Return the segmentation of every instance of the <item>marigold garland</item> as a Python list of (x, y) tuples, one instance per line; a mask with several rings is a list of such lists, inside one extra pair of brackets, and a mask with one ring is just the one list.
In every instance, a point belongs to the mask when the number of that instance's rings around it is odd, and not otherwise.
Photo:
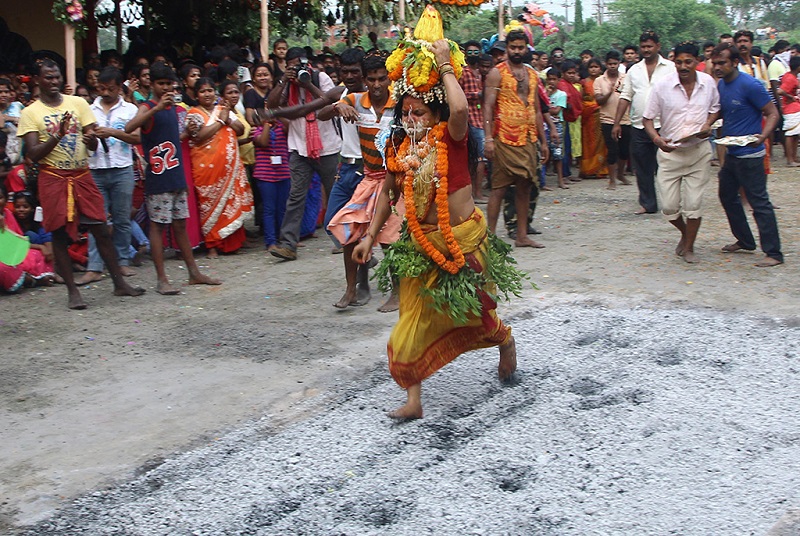
[(435, 198), (438, 226), (453, 260), (448, 259), (437, 249), (430, 242), (421, 228), (417, 213), (417, 209), (414, 197), (414, 175), (419, 166), (410, 166), (405, 160), (411, 145), (410, 137), (406, 137), (395, 155), (389, 154), (387, 169), (396, 173), (402, 172), (404, 176), (403, 186), (406, 209), (406, 217), (409, 231), (416, 240), (426, 256), (430, 258), (440, 267), (450, 273), (455, 274), (465, 265), (464, 255), (455, 237), (450, 224), (450, 217), (448, 199), (448, 153), (446, 144), (444, 140), (444, 134), (447, 123), (442, 121), (432, 129), (430, 134), (435, 142), (436, 152), (436, 174), (438, 179)]

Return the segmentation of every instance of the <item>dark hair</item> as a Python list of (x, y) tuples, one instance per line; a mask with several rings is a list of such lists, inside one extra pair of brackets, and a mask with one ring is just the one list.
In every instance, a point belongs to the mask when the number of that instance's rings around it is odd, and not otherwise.
[(552, 56), (557, 51), (561, 51), (563, 54), (564, 50), (564, 49), (560, 47), (553, 47), (555, 48), (551, 49), (550, 56)]
[(159, 80), (163, 80), (178, 81), (174, 70), (164, 62), (154, 62), (150, 68), (150, 74), (151, 82), (155, 82)]
[(554, 66), (552, 66), (547, 70), (546, 75), (547, 77), (551, 76), (555, 76), (557, 78), (561, 78), (561, 71), (558, 67)]
[(703, 45), (703, 50), (704, 50), (709, 47), (713, 47), (717, 45), (714, 42), (710, 41), (706, 41)]
[(120, 85), (123, 83), (123, 76), (122, 72), (118, 69), (109, 65), (108, 67), (103, 68), (99, 75), (98, 80), (99, 83), (106, 83), (113, 82)]
[(136, 64), (131, 68), (131, 72), (134, 77), (139, 78), (142, 74), (142, 73), (146, 68), (149, 72), (150, 68), (149, 65), (140, 64)]
[(220, 84), (218, 90), (220, 95), (222, 96), (229, 85), (235, 85), (239, 90), (239, 85), (237, 81), (231, 80), (223, 80)]
[(675, 46), (674, 50), (675, 58), (680, 54), (689, 54), (697, 59), (699, 56), (699, 49), (697, 45), (691, 42), (684, 42)]
[(736, 60), (737, 62), (740, 58), (739, 49), (732, 43), (725, 42), (717, 45), (712, 53), (712, 58), (721, 56), (722, 52), (728, 51), (730, 60), (732, 61)]
[(757, 46), (753, 46), (750, 52), (751, 56), (760, 57), (763, 53), (761, 47)]
[(4, 130), (0, 130), (0, 147), (6, 148), (8, 140), (8, 135)]
[(621, 55), (618, 51), (614, 50), (610, 50), (605, 56), (605, 61), (607, 62), (612, 59), (617, 61), (621, 61)]
[(462, 46), (462, 48), (466, 50), (467, 47), (476, 47), (480, 49), (481, 49), (481, 46), (479, 42), (475, 40), (467, 40)]
[(729, 33), (724, 33), (719, 35), (719, 40), (726, 39), (731, 39), (734, 37)]
[(365, 76), (368, 72), (386, 68), (386, 57), (378, 54), (370, 54), (365, 56), (362, 62), (362, 71)]
[(590, 55), (593, 57), (595, 56), (594, 52), (592, 50), (588, 49), (584, 49), (584, 50), (580, 52), (580, 56), (582, 56), (586, 54)]
[(185, 63), (180, 69), (180, 76), (181, 80), (185, 80), (188, 77), (192, 70), (196, 69), (202, 73), (202, 69), (198, 65), (191, 63)]
[(0, 86), (4, 86), (2, 85), (8, 86), (9, 90), (13, 89), (14, 87), (11, 81), (7, 78), (1, 78), (0, 76)]
[(4, 182), (0, 182), (0, 197), (6, 198), (6, 202), (8, 199), (8, 192), (5, 186)]
[(795, 51), (796, 52), (800, 53), (800, 44), (796, 44), (798, 43), (791, 45), (791, 50)]
[(595, 57), (592, 57), (586, 64), (587, 68), (592, 65), (597, 65), (601, 68), (601, 72), (605, 72), (605, 67), (600, 59)]
[(507, 34), (505, 40), (508, 45), (511, 41), (520, 40), (524, 40), (525, 44), (530, 44), (527, 34), (523, 30), (515, 29)]
[(292, 60), (298, 58), (307, 58), (307, 54), (306, 50), (300, 47), (292, 47), (289, 48), (285, 57), (286, 61)]
[(638, 47), (632, 44), (627, 44), (623, 49), (623, 53), (629, 50), (633, 50), (633, 51), (638, 53)]
[[(20, 199), (25, 199), (28, 204), (35, 208), (39, 204), (35, 195), (31, 191), (27, 190), (22, 190), (24, 191), (15, 192), (14, 197), (14, 203)], [(34, 214), (31, 212), (31, 219), (33, 219)]]
[(640, 35), (639, 40), (640, 43), (647, 41), (652, 41), (657, 44), (660, 43), (660, 39), (658, 35), (655, 31), (651, 30), (646, 30)]
[(222, 82), (224, 80), (229, 76), (237, 73), (238, 69), (238, 64), (234, 61), (230, 59), (224, 59), (220, 61), (217, 67), (217, 78), (218, 82)]
[(481, 62), (492, 62), (494, 61), (491, 55), (486, 53), (484, 53), (480, 55), (479, 60)]
[(578, 63), (573, 60), (569, 59), (567, 59), (562, 63), (561, 68), (561, 73), (563, 73), (571, 69), (576, 69), (576, 71), (579, 67)]
[(212, 78), (206, 77), (199, 77), (195, 83), (195, 87), (194, 88), (196, 93), (199, 93), (200, 87), (207, 85), (215, 89), (216, 89), (216, 84)]
[(752, 31), (746, 30), (739, 30), (733, 35), (734, 42), (738, 40), (739, 38), (744, 37), (749, 38), (750, 42), (754, 42), (754, 34)]
[[(365, 56), (365, 51), (354, 48), (350, 48), (343, 51), (340, 56), (340, 63), (343, 65), (354, 65), (361, 64)], [(288, 52), (287, 55), (288, 58)]]
[(784, 51), (790, 47), (790, 43), (787, 41), (782, 39), (777, 41), (776, 41), (773, 47), (777, 53), (779, 51)]
[(38, 62), (38, 66), (36, 70), (37, 75), (41, 75), (42, 70), (46, 68), (51, 69), (56, 68), (61, 74), (61, 70), (58, 64), (53, 60), (49, 58), (43, 58)]
[(275, 46), (281, 43), (286, 44), (288, 45), (287, 41), (283, 38), (279, 38), (273, 42), (273, 48), (274, 50)]
[(800, 56), (792, 56), (789, 61), (789, 69), (793, 71), (799, 68), (800, 68)]

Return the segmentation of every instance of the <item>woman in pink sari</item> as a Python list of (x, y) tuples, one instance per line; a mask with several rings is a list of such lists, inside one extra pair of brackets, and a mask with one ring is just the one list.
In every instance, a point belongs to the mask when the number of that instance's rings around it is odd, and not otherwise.
[[(7, 292), (15, 292), (24, 286), (30, 287), (40, 285), (49, 286), (53, 284), (55, 274), (52, 263), (46, 261), (43, 252), (37, 249), (30, 249), (23, 261), (13, 267), (0, 262), (0, 290)], [(18, 235), (23, 235), (22, 230), (18, 224), (11, 210), (7, 209), (7, 195), (4, 187), (0, 184), (0, 232), (12, 232)]]

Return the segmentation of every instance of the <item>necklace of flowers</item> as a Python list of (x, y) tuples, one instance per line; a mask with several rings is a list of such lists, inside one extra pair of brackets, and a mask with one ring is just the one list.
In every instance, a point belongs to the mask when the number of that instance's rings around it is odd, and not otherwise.
[(412, 140), (407, 136), (400, 146), (394, 158), (389, 158), (389, 170), (393, 172), (402, 172), (404, 176), (403, 186), (406, 209), (406, 216), (409, 231), (417, 241), (425, 254), (443, 269), (452, 274), (456, 274), (465, 263), (464, 255), (455, 238), (450, 222), (450, 217), (448, 201), (448, 156), (447, 147), (444, 141), (444, 133), (447, 126), (446, 122), (440, 122), (430, 131), (437, 151), (436, 169), (435, 173), (439, 180), (434, 179), (436, 186), (435, 202), (437, 209), (438, 226), (453, 260), (448, 259), (437, 249), (432, 245), (421, 228), (417, 213), (417, 209), (414, 197), (414, 189), (415, 173), (422, 164), (423, 156), (415, 158), (408, 158)]

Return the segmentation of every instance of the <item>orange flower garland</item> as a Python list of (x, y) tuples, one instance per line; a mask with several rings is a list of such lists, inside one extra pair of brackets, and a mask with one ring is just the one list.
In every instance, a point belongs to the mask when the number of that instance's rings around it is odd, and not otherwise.
[(404, 173), (404, 195), (406, 207), (406, 216), (409, 230), (417, 241), (424, 253), (443, 269), (455, 275), (465, 264), (465, 258), (451, 228), (448, 200), (448, 153), (444, 137), (446, 122), (441, 122), (432, 129), (431, 134), (435, 142), (437, 152), (436, 173), (439, 177), (435, 198), (438, 226), (453, 260), (447, 259), (441, 252), (432, 245), (421, 228), (414, 199), (414, 179), (415, 169), (404, 160), (410, 148), (410, 137), (406, 137), (394, 157), (390, 155), (388, 162), (390, 171)]

